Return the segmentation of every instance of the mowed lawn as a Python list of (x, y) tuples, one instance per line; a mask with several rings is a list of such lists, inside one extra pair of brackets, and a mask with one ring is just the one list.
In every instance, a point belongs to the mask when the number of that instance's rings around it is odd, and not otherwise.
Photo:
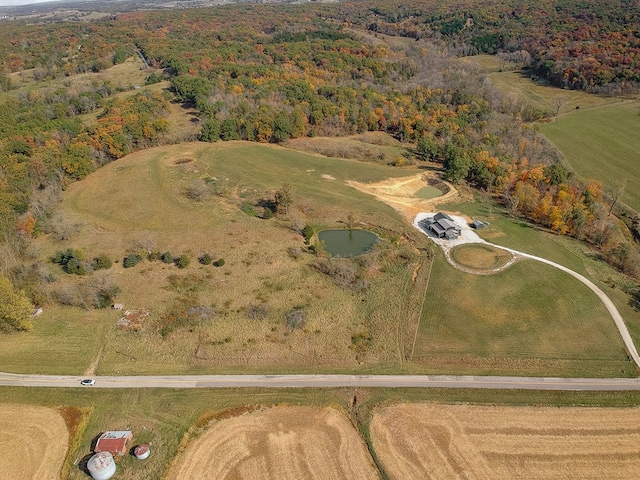
[(80, 375), (85, 371), (97, 354), (107, 328), (115, 323), (109, 317), (109, 311), (86, 311), (79, 308), (57, 307), (51, 308), (45, 307), (45, 312), (32, 320), (33, 329), (28, 332), (0, 336), (0, 371), (9, 373), (60, 374)]
[(626, 102), (597, 108), (575, 111), (559, 118), (553, 123), (541, 125), (542, 132), (559, 148), (572, 168), (584, 177), (600, 180), (606, 186), (616, 190), (625, 185), (622, 200), (636, 210), (640, 210), (640, 102)]
[(418, 334), (414, 359), (420, 363), (438, 370), (496, 374), (516, 371), (520, 374), (551, 375), (595, 375), (628, 376), (635, 372), (633, 364), (628, 361), (623, 343), (612, 319), (599, 299), (585, 286), (565, 273), (546, 265), (530, 260), (521, 260), (503, 272), (487, 276), (468, 274), (455, 269), (439, 254), (434, 264)]

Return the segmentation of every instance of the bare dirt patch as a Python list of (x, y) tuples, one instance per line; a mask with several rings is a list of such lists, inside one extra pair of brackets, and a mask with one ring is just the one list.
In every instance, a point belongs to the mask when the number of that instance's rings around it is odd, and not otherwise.
[(570, 478), (593, 479), (625, 479), (637, 477), (640, 472), (640, 459), (637, 446), (640, 439), (640, 409), (520, 407), (494, 407), (458, 405), (401, 404), (380, 409), (375, 413), (371, 425), (371, 437), (377, 454), (390, 478), (397, 479), (533, 479), (557, 479)]
[(166, 479), (200, 479), (206, 471), (207, 478), (224, 479), (279, 479), (283, 478), (316, 479), (379, 479), (378, 473), (363, 442), (347, 418), (333, 408), (299, 407), (276, 407), (231, 418), (226, 418), (215, 423), (204, 433), (190, 444), (169, 473)]
[(459, 193), (452, 185), (444, 183), (450, 190), (443, 195), (438, 197), (428, 199), (416, 197), (416, 192), (429, 185), (430, 179), (434, 178), (432, 174), (422, 172), (418, 174), (407, 177), (397, 178), (391, 178), (380, 182), (370, 183), (363, 183), (352, 181), (348, 182), (349, 185), (361, 191), (372, 195), (396, 209), (411, 223), (419, 212), (430, 211), (434, 210), (436, 205), (452, 201), (459, 197)]
[(35, 406), (3, 404), (0, 408), (0, 430), (2, 434), (0, 438), (0, 479), (7, 480), (35, 478), (58, 480), (68, 447), (69, 435), (66, 423), (62, 416), (53, 409)]

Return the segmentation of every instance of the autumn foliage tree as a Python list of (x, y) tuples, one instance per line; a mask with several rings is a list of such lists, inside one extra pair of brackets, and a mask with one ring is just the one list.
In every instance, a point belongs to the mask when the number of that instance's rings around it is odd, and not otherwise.
[(29, 319), (34, 308), (24, 292), (15, 289), (11, 282), (5, 276), (0, 276), (0, 332), (5, 333), (13, 333), (13, 332), (30, 330), (32, 325)]

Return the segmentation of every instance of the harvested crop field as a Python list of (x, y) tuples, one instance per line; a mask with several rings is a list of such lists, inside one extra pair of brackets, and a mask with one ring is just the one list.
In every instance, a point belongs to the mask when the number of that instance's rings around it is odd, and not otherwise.
[(378, 473), (363, 442), (347, 418), (333, 408), (297, 407), (275, 407), (236, 417), (220, 420), (190, 444), (171, 470), (167, 478), (184, 480), (205, 478), (226, 479), (351, 479), (379, 479)]
[(370, 429), (373, 446), (389, 477), (393, 479), (558, 479), (578, 478), (583, 479), (623, 479), (636, 478), (640, 472), (640, 456), (637, 451), (640, 440), (640, 408), (619, 409), (607, 408), (498, 407), (458, 405), (416, 404), (401, 404), (380, 409), (374, 415)]
[(60, 473), (68, 447), (69, 436), (65, 421), (59, 413), (50, 408), (23, 405), (1, 404), (0, 409), (0, 430), (2, 434), (0, 438), (0, 480), (7, 480), (35, 478), (40, 479), (60, 479)]

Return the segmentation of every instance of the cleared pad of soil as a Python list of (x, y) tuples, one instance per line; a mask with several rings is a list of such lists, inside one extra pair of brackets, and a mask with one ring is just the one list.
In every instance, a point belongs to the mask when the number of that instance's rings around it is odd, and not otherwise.
[(171, 470), (167, 478), (185, 480), (194, 479), (278, 479), (350, 479), (379, 479), (378, 473), (363, 442), (347, 418), (333, 408), (299, 407), (274, 407), (265, 410), (218, 421), (189, 445)]
[(61, 470), (68, 447), (69, 436), (65, 421), (59, 413), (50, 408), (22, 405), (12, 405), (2, 404), (0, 408), (0, 461), (0, 480), (30, 479), (49, 480), (59, 479)]
[(385, 470), (392, 479), (493, 479), (624, 479), (637, 478), (640, 473), (640, 409), (520, 407), (493, 407), (458, 405), (401, 404), (383, 408), (376, 412), (371, 423), (371, 435), (374, 448)]

